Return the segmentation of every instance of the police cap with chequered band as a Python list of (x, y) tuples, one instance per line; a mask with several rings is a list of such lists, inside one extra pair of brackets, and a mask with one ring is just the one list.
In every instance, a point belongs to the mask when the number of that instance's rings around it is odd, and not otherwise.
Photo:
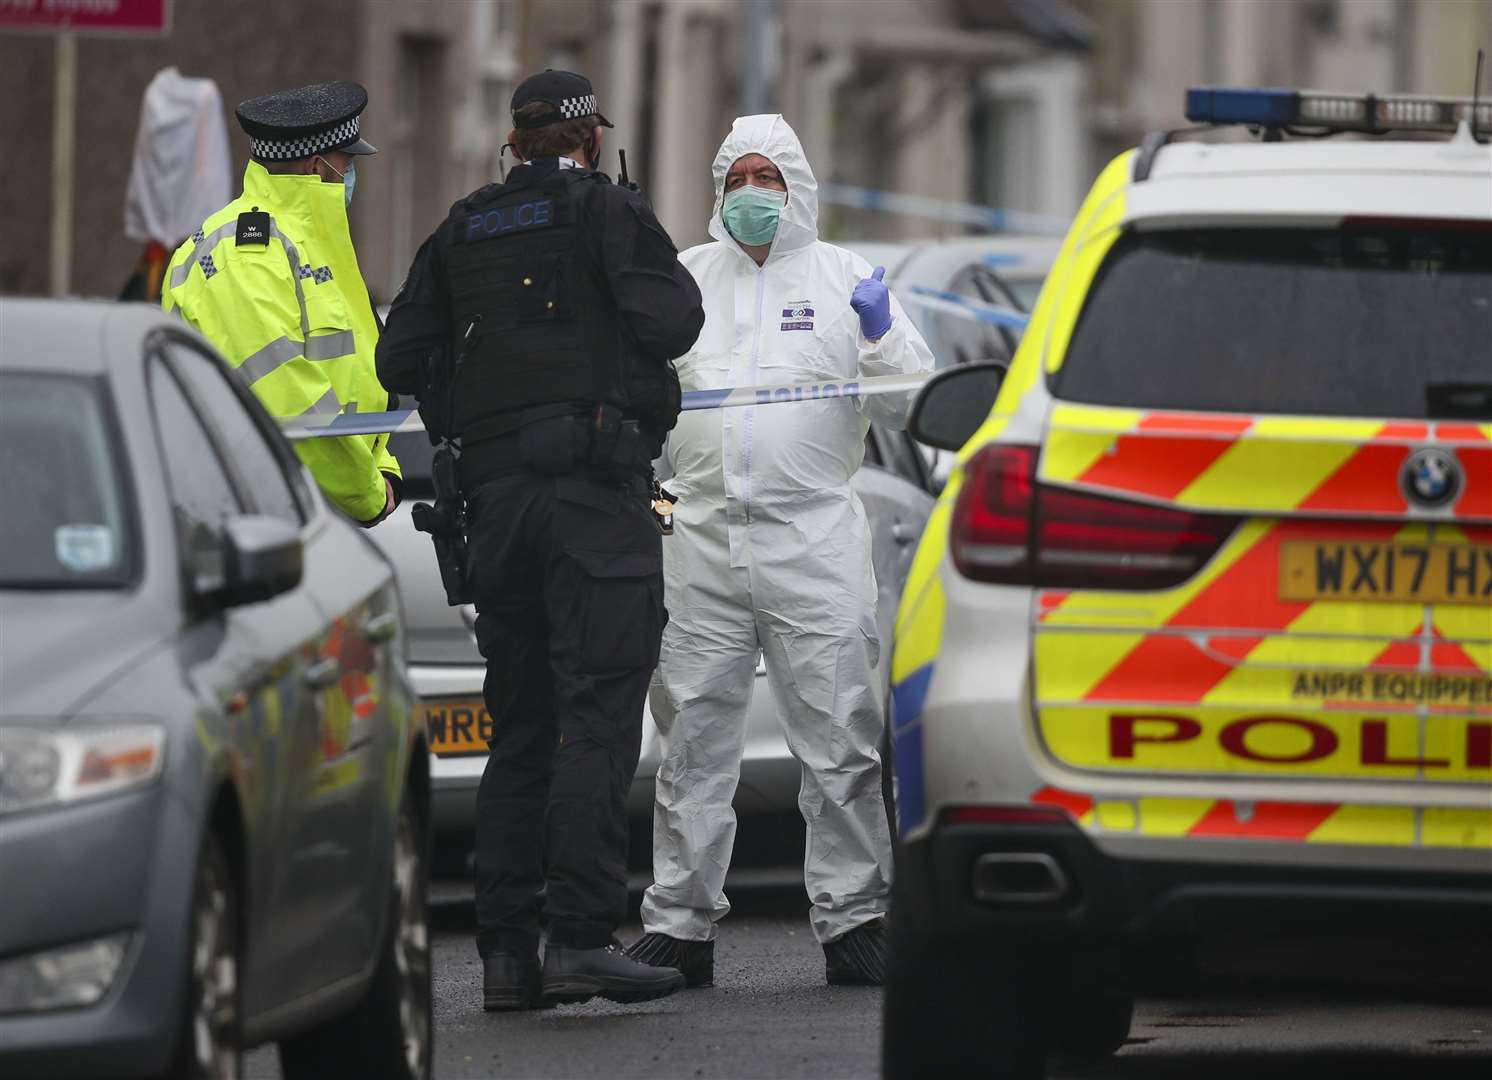
[[(516, 89), (511, 104), (515, 127), (522, 129), (533, 129), (570, 119), (595, 116), (598, 126), (613, 127), (599, 112), (596, 96), (591, 83), (586, 77), (572, 72), (547, 69), (524, 80)], [(536, 115), (519, 119), (516, 114), (522, 106), (540, 101), (552, 108)]]
[(333, 150), (356, 155), (376, 154), (376, 148), (360, 137), (359, 116), (368, 104), (367, 90), (358, 83), (342, 80), (276, 92), (244, 101), (236, 109), (237, 120), (250, 139), (253, 157), (269, 161), (287, 161), (305, 158)]

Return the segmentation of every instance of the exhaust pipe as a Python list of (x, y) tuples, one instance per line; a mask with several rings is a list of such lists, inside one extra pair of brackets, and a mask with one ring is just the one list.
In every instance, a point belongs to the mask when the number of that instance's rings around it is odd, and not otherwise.
[(1036, 852), (1014, 852), (1010, 853), (988, 853), (980, 856), (974, 861), (972, 890), (974, 899), (982, 903), (1032, 905), (1055, 904), (1067, 898), (1072, 892), (1071, 881), (1056, 859), (1046, 853)]

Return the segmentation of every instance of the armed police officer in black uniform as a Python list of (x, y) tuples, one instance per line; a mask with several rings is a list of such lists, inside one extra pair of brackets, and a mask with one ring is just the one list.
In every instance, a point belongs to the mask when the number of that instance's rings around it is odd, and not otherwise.
[[(417, 520), (435, 536), (450, 600), (461, 603), (463, 587), (477, 606), (477, 642), (488, 663), (484, 695), (493, 724), (490, 756), (478, 794), (476, 841), (478, 948), (484, 960), (484, 1006), (489, 1009), (527, 1008), (544, 1001), (646, 1000), (683, 987), (680, 973), (636, 963), (624, 956), (612, 935), (626, 913), (626, 835), (624, 800), (639, 758), (643, 707), (664, 624), (660, 526), (648, 504), (651, 464), (678, 415), (681, 391), (671, 360), (691, 348), (704, 321), (699, 290), (643, 197), (596, 172), (604, 120), (588, 80), (571, 72), (547, 71), (522, 82), (512, 100), (515, 128), (508, 137), (520, 162), (504, 183), (486, 186), (460, 201), (420, 250), (393, 305), (377, 353), (378, 373), (388, 389), (417, 396), (427, 428), (446, 442), (435, 464), (438, 501)], [(541, 906), (548, 937), (542, 972), (538, 963)], [(461, 533), (470, 541), (462, 566)]]

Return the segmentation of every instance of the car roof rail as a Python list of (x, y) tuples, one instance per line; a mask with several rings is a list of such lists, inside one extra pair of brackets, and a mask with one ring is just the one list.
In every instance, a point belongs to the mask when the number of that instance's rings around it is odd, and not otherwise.
[(1138, 183), (1148, 179), (1158, 152), (1169, 143), (1177, 132), (1170, 130), (1148, 132), (1143, 138), (1136, 155), (1132, 173), (1132, 180)]

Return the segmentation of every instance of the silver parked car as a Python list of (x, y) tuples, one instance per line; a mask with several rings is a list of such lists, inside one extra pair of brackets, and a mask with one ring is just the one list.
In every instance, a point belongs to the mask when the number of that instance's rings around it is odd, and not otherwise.
[[(485, 670), (472, 633), (475, 610), (448, 608), (429, 537), (414, 530), (405, 505), (372, 534), (397, 568), (407, 606), (411, 682), (420, 702), (432, 750), (431, 777), (435, 828), (458, 845), (469, 845), (474, 820), (476, 789), (486, 763), (490, 722), (481, 698)], [(873, 560), (879, 589), (878, 620), (882, 640), (889, 643), (896, 607), (916, 543), (934, 501), (926, 461), (908, 435), (872, 426), (867, 437), (865, 463), (852, 481), (867, 510), (873, 537)], [(734, 804), (739, 815), (796, 814), (801, 772), (781, 732), (764, 668), (759, 668), (750, 711), (741, 779)], [(661, 755), (658, 733), (650, 714), (645, 715), (641, 758), (629, 798), (629, 813), (636, 819), (651, 821), (654, 779)], [(433, 452), (424, 433), (394, 436), (394, 449), (404, 468), (407, 500), (430, 497), (429, 460)]]
[(982, 306), (1023, 313), (1031, 310), (1061, 246), (1060, 238), (998, 234), (909, 243), (854, 242), (845, 246), (875, 264), (886, 266), (885, 281), (903, 305), (933, 351), (939, 369), (967, 363), (994, 362), (1009, 365), (1021, 335), (1020, 326), (1003, 325), (980, 318), (976, 313)]
[(101, 303), (0, 300), (0, 807), (0, 1075), (236, 1077), (243, 1047), (278, 1040), (284, 1076), (429, 1077), (431, 1058), (430, 956), (425, 917), (429, 765), (422, 728), (412, 724), (398, 593), (391, 565), (354, 524), (330, 510), (270, 418), (199, 336), (150, 307)]

